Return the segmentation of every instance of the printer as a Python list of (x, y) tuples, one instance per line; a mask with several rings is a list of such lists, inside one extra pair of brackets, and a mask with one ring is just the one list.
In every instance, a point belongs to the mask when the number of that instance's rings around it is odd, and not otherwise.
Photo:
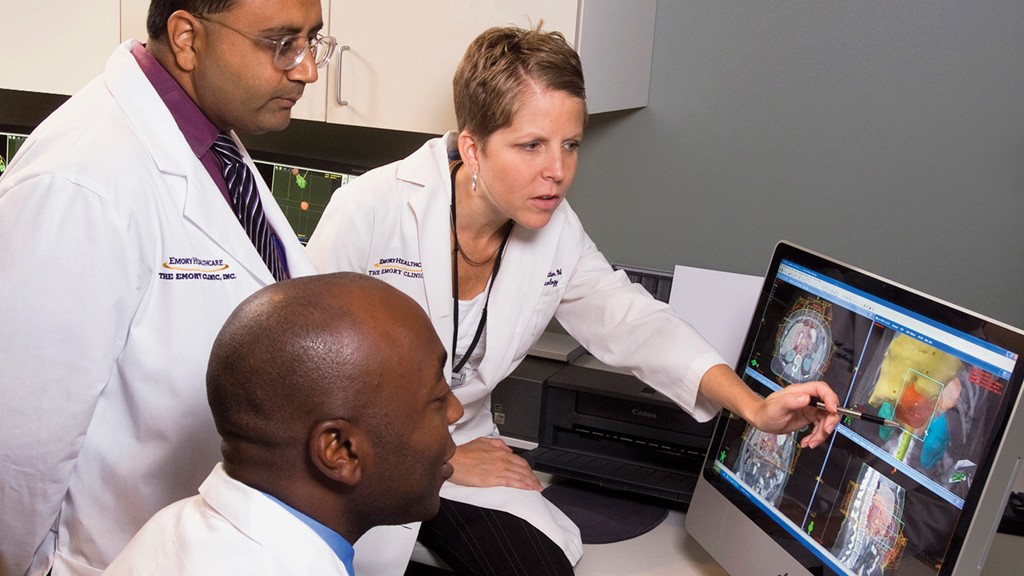
[[(521, 454), (535, 470), (608, 488), (639, 493), (671, 501), (685, 507), (689, 503), (714, 431), (715, 419), (701, 424), (666, 397), (631, 375), (605, 365), (589, 354), (568, 336), (548, 333), (536, 345), (521, 365), (493, 391), (491, 409), (497, 426), (513, 447), (527, 447)], [(667, 302), (672, 291), (673, 274), (646, 269), (616, 265), (657, 299)], [(744, 302), (757, 294), (752, 292), (733, 299)]]
[(713, 433), (714, 421), (700, 423), (666, 397), (633, 376), (570, 364), (546, 379), (541, 390), (541, 407), (537, 447), (522, 454), (534, 470), (615, 489), (641, 493), (685, 505), (689, 503)]
[(700, 424), (669, 399), (633, 376), (606, 368), (589, 355), (570, 362), (530, 356), (493, 392), (491, 410), (501, 434), (507, 438), (522, 441), (512, 445), (527, 448), (519, 452), (535, 470), (612, 489), (634, 492), (667, 500), (683, 506), (688, 505), (714, 429), (714, 420)]

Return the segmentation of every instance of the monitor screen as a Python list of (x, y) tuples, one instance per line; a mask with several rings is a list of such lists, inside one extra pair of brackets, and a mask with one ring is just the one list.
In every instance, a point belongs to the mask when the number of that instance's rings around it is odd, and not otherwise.
[(783, 435), (761, 433), (725, 410), (719, 419), (687, 521), (687, 530), (732, 574), (979, 574), (1024, 452), (1024, 424), (1018, 400), (1024, 371), (1024, 333), (798, 246), (780, 242), (773, 257), (736, 369), (746, 384), (763, 396), (793, 383), (825, 380), (839, 396), (841, 406), (892, 421), (888, 426), (845, 416), (827, 443), (815, 449), (800, 449), (801, 432)]
[(313, 232), (334, 191), (368, 171), (364, 168), (338, 163), (324, 163), (309, 159), (297, 158), (251, 151), (253, 160), (302, 244), (306, 243)]
[(0, 132), (0, 173), (2, 175), (10, 161), (27, 138), (26, 134), (4, 132)]

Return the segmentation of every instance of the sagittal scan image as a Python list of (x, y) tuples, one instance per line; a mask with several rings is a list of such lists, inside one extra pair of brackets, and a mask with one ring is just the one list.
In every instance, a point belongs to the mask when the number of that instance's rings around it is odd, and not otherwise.
[(851, 484), (842, 508), (845, 518), (832, 551), (840, 563), (860, 576), (880, 576), (897, 566), (905, 543), (903, 532), (903, 510), (905, 498), (905, 490), (873, 468), (865, 464), (861, 468), (856, 481)]

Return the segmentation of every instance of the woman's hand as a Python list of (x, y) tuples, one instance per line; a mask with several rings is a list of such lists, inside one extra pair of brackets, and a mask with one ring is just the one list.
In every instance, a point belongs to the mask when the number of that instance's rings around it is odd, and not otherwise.
[(454, 468), (454, 473), (449, 481), (460, 485), (478, 487), (502, 486), (530, 490), (541, 490), (542, 486), (525, 459), (513, 453), (512, 449), (498, 438), (478, 438), (457, 447), (455, 454), (450, 461)]
[[(798, 384), (792, 384), (766, 397), (751, 417), (751, 423), (763, 431), (782, 434), (813, 425), (811, 433), (803, 437), (800, 442), (801, 447), (814, 448), (823, 443), (834, 430), (842, 415), (835, 411), (838, 406), (838, 398), (825, 382), (817, 381)], [(819, 409), (812, 404), (812, 399), (819, 399), (825, 404), (827, 411)]]
[[(709, 369), (702, 378), (699, 391), (712, 401), (736, 414), (760, 430), (781, 435), (813, 424), (813, 430), (800, 441), (802, 447), (814, 448), (822, 444), (833, 431), (840, 420), (840, 415), (835, 411), (838, 406), (838, 397), (825, 382), (820, 381), (789, 385), (763, 399), (755, 393), (726, 365), (720, 364)], [(825, 404), (827, 410), (821, 410), (810, 403), (815, 397)]]

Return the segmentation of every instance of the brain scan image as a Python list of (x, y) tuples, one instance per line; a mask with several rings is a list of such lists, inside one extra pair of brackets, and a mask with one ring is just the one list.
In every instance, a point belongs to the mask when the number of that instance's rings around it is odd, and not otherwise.
[(832, 356), (833, 344), (830, 323), (830, 305), (817, 299), (801, 298), (788, 315), (778, 332), (771, 366), (773, 373), (788, 383), (801, 383), (819, 379), (828, 366)]

